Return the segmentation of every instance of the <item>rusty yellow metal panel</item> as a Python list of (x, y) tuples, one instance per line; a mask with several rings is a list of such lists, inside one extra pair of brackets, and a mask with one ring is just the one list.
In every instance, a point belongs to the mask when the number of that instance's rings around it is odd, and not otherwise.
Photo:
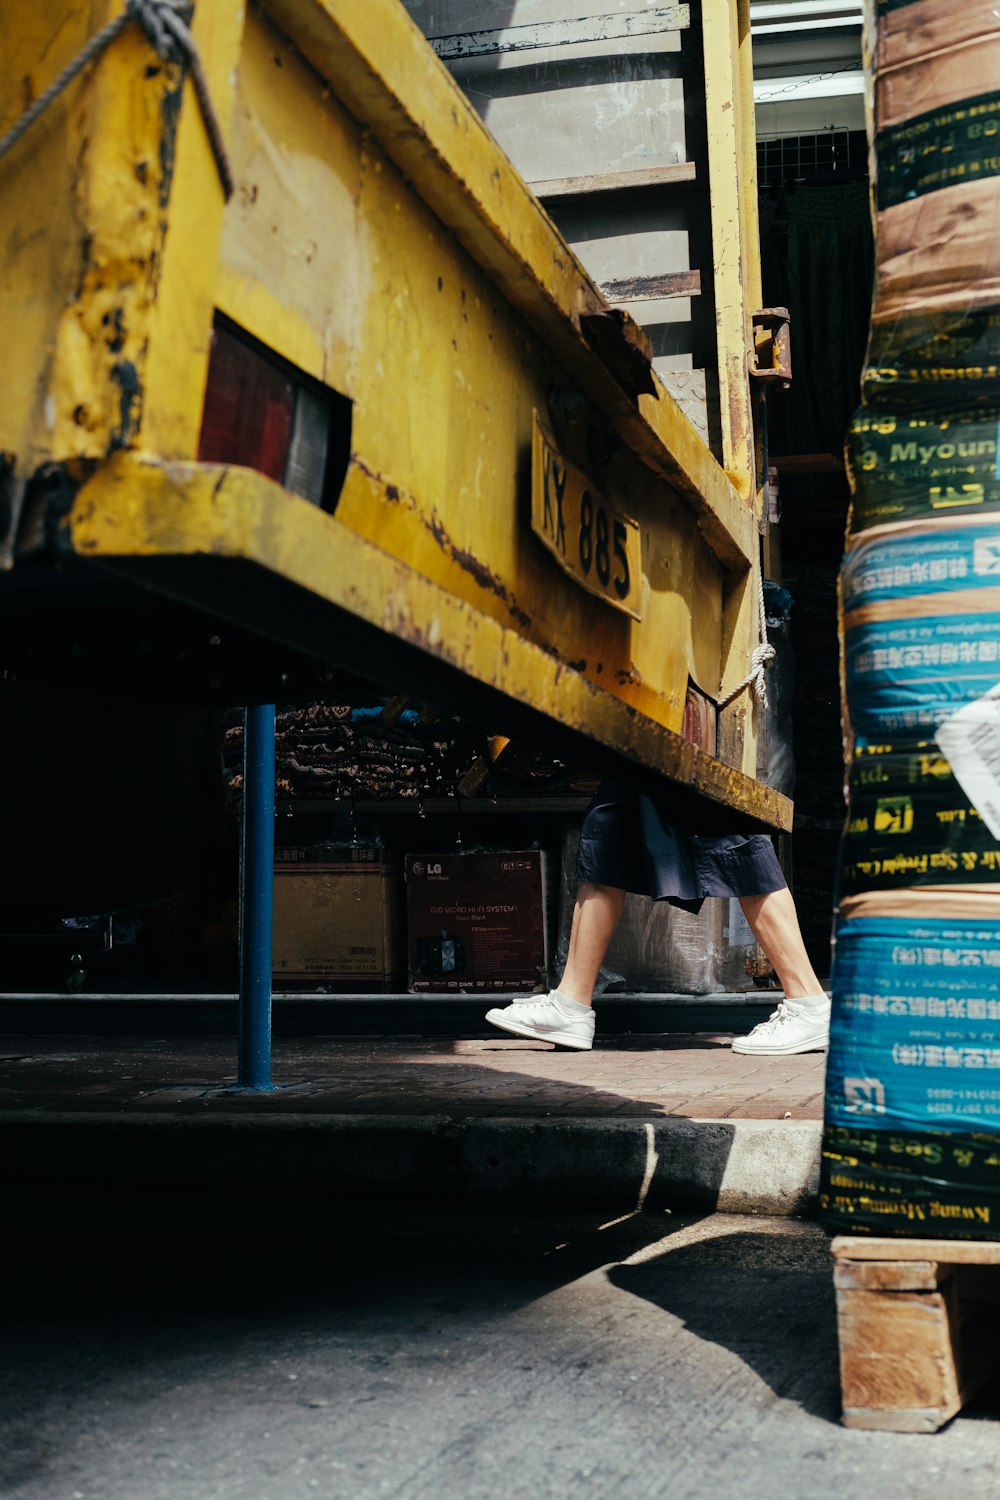
[[(622, 507), (643, 526), (645, 614), (642, 633), (557, 572), (525, 526), (523, 473), (530, 454), (532, 412), (548, 409), (550, 393), (574, 382), (526, 321), (513, 317), (493, 278), (457, 246), (454, 237), (368, 134), (329, 96), (293, 46), (261, 17), (250, 14), (244, 38), (231, 145), (240, 185), (227, 214), (222, 240), (223, 309), (279, 352), (335, 385), (354, 400), (352, 464), (337, 507), (338, 519), (481, 611), (520, 632), (598, 683), (612, 682), (623, 699), (675, 732), (681, 728), (688, 675), (710, 694), (718, 692), (725, 568), (672, 487), (623, 443), (600, 408), (588, 409), (588, 422), (606, 421), (608, 441), (617, 443), (611, 478)], [(523, 213), (547, 234), (550, 254), (560, 246), (533, 199), (522, 187)], [(302, 237), (293, 247), (273, 229), (281, 214), (292, 215)], [(563, 249), (575, 301), (591, 289)], [(577, 341), (577, 358), (590, 367), (594, 357)], [(691, 596), (697, 601), (698, 629), (692, 629)], [(488, 163), (497, 153), (484, 136)]]
[[(19, 351), (16, 361), (7, 361), (4, 374), (5, 446), (16, 454), (24, 473), (51, 458), (101, 457), (123, 422), (120, 371), (134, 354), (129, 321), (134, 305), (148, 295), (147, 259), (158, 237), (156, 204), (160, 186), (160, 162), (148, 159), (144, 149), (153, 117), (167, 109), (176, 79), (144, 80), (140, 38), (123, 35), (113, 65), (118, 87), (110, 88), (107, 74), (95, 68), (74, 82), (34, 127), (0, 162), (4, 230), (0, 251), (0, 282), (6, 289), (3, 324), (6, 349)], [(16, 23), (9, 14), (0, 87), (0, 130), (6, 132), (114, 12), (110, 3), (20, 7)]]
[(618, 751), (642, 769), (670, 777), (706, 798), (780, 829), (790, 825), (790, 804), (786, 798), (705, 754), (690, 743), (630, 710), (613, 690), (596, 685), (484, 613), (468, 609), (459, 598), (314, 507), (300, 503), (271, 480), (247, 470), (203, 464), (161, 464), (120, 452), (81, 488), (69, 523), (75, 548), (81, 556), (119, 560), (141, 578), (141, 560), (173, 560), (180, 569), (167, 585), (202, 605), (210, 603), (215, 585), (211, 572), (199, 578), (196, 565), (231, 561), (277, 571), (308, 595), (317, 595), (377, 633), (434, 656), (464, 676), (527, 707), (540, 704), (563, 726)]
[[(5, 343), (18, 354), (4, 369), (4, 447), (16, 454), (20, 471), (29, 474), (47, 462), (86, 464), (141, 441), (168, 457), (190, 452), (197, 441), (215, 288), (222, 197), (188, 76), (178, 63), (160, 61), (139, 25), (132, 23), (56, 100), (0, 161), (4, 230), (0, 251)], [(0, 91), (0, 134), (4, 133), (105, 25), (122, 11), (116, 0), (68, 5), (50, 2), (16, 7), (19, 19), (8, 28)], [(223, 128), (228, 122), (229, 75), (235, 66), (242, 27), (242, 5), (201, 6), (194, 26)]]
[[(237, 76), (229, 146), (238, 188), (224, 215), (216, 290), (218, 308), (298, 366), (352, 398), (362, 344), (362, 312), (367, 299), (365, 246), (370, 236), (366, 218), (359, 210), (362, 179), (368, 168), (361, 130), (335, 97), (328, 82), (305, 65), (295, 46), (254, 10), (248, 17)], [(293, 222), (295, 235), (285, 232)]]
[[(189, 72), (184, 80), (172, 149), (168, 200), (160, 217), (166, 228), (146, 334), (142, 425), (134, 445), (167, 458), (187, 457), (197, 450), (213, 311), (218, 304), (218, 247), (223, 224), (224, 196)], [(196, 5), (191, 29), (199, 50), (212, 103), (224, 139), (230, 135), (234, 80), (238, 73), (245, 14), (244, 0), (228, 0), (224, 5), (201, 2)]]
[(709, 161), (712, 180), (712, 208), (715, 300), (720, 337), (719, 376), (724, 468), (743, 498), (754, 499), (753, 425), (747, 367), (750, 333), (749, 316), (755, 303), (750, 303), (747, 209), (748, 188), (745, 184), (743, 73), (740, 68), (738, 6), (730, 0), (702, 0), (702, 19), (705, 54)]
[[(226, 206), (186, 71), (158, 61), (139, 28), (127, 29), (79, 85), (51, 148), (74, 216), (74, 235), (44, 212), (41, 239), (59, 263), (22, 322), (31, 357), (33, 398), (0, 418), (0, 440), (25, 484), (45, 465), (65, 469), (78, 489), (64, 534), (77, 558), (128, 565), (128, 577), (157, 586), (163, 560), (226, 559), (258, 569), (262, 592), (242, 623), (284, 639), (286, 621), (267, 619), (287, 583), (539, 714), (576, 728), (601, 746), (776, 826), (788, 825), (789, 804), (755, 786), (753, 718), (741, 708), (728, 768), (680, 740), (689, 681), (714, 700), (745, 674), (756, 638), (757, 553), (752, 443), (735, 423), (723, 468), (659, 382), (641, 372), (633, 331), (619, 321), (396, 0), (268, 0), (251, 10), (202, 2), (193, 26), (234, 169), (236, 190)], [(213, 310), (351, 403), (351, 451), (333, 518), (258, 477), (195, 463)], [(636, 619), (594, 596), (558, 565), (530, 526), (532, 424), (537, 411), (573, 468), (639, 530), (642, 564)], [(28, 138), (0, 163), (3, 197), (32, 174)], [(205, 609), (197, 567), (172, 573), (171, 592)], [(726, 316), (747, 328), (743, 265), (729, 286)], [(5, 255), (26, 305), (30, 263), (11, 235)], [(67, 53), (111, 12), (97, 5), (76, 16)], [(52, 0), (24, 53), (58, 32), (61, 9)], [(733, 254), (746, 256), (736, 185)], [(332, 628), (318, 633), (314, 650), (336, 654)], [(5, 121), (17, 113), (13, 85), (3, 99)]]

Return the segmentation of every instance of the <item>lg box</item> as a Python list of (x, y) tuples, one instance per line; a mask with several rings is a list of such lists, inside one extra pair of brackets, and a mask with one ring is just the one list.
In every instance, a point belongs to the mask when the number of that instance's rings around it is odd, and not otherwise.
[(548, 936), (546, 855), (538, 850), (477, 853), (409, 854), (404, 861), (408, 941), (409, 988), (413, 992), (443, 992), (517, 990), (529, 992), (547, 986)]

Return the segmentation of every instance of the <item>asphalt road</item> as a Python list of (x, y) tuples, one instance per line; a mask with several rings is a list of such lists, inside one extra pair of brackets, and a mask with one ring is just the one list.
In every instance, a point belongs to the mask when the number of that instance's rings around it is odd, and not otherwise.
[(1000, 1394), (995, 1388), (939, 1434), (915, 1436), (847, 1431), (840, 1426), (831, 1279), (825, 1235), (813, 1224), (791, 1220), (647, 1213), (607, 1224), (599, 1216), (440, 1209), (430, 1213), (392, 1205), (330, 1204), (305, 1227), (296, 1203), (253, 1204), (234, 1233), (200, 1226), (194, 1210), (181, 1225), (108, 1228), (99, 1205), (79, 1206), (41, 1229), (9, 1224), (0, 1409), (0, 1494), (7, 1500), (487, 1500), (655, 1500), (765, 1500), (831, 1496), (843, 1500), (936, 1500), (944, 1492), (971, 1500), (996, 1495)]

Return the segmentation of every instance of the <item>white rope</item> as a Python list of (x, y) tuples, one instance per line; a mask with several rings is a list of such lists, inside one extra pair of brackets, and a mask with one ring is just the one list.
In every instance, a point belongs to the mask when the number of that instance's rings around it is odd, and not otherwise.
[(79, 53), (0, 140), (0, 159), (9, 151), (67, 86), (117, 38), (134, 19), (142, 26), (158, 55), (165, 61), (187, 61), (206, 131), (226, 198), (231, 196), (234, 186), (232, 173), (196, 44), (186, 22), (193, 10), (192, 0), (126, 0), (126, 9), (94, 35)]
[(750, 670), (746, 677), (724, 697), (719, 700), (718, 707), (724, 707), (749, 686), (760, 708), (767, 709), (766, 671), (776, 655), (775, 649), (767, 639), (767, 625), (764, 598), (762, 569), (758, 569), (758, 618), (759, 642), (752, 652)]

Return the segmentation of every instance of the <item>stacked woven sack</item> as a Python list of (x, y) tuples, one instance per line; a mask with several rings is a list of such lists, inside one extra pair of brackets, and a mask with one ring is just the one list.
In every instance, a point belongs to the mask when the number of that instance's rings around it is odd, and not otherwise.
[[(276, 715), (275, 746), (276, 795), (280, 798), (393, 800), (456, 795), (459, 782), (474, 760), (480, 740), (451, 721), (434, 720), (425, 724), (419, 712), (408, 708), (386, 720), (383, 704), (359, 705), (316, 703), (305, 705), (279, 705)], [(242, 791), (243, 728), (241, 710), (232, 710), (227, 717), (223, 751), (230, 795), (239, 796)]]
[(828, 1227), (847, 1233), (1000, 1239), (1000, 333), (1000, 19), (993, 0), (869, 0), (866, 36), (876, 235), (876, 285), (861, 402), (847, 440), (853, 499), (840, 585), (842, 680), (849, 809), (841, 850), (832, 983), (833, 1005), (820, 1207)]

